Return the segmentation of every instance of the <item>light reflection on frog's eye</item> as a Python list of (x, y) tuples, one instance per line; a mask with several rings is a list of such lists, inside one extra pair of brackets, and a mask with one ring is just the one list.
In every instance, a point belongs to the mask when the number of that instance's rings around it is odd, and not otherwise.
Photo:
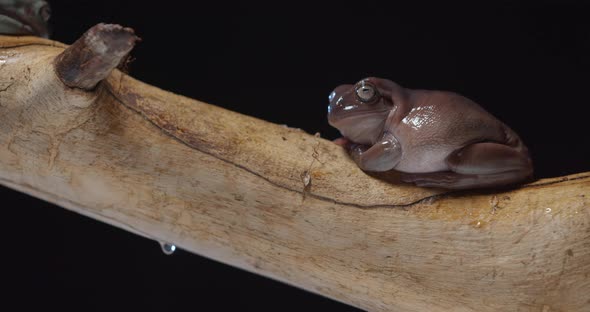
[(361, 82), (356, 88), (355, 93), (359, 101), (366, 103), (368, 103), (374, 101), (379, 95), (377, 89), (371, 84), (365, 81), (361, 81)]

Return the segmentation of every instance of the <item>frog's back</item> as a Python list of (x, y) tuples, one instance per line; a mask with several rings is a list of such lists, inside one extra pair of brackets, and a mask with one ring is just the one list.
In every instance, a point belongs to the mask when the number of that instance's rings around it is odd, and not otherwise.
[(402, 158), (396, 169), (401, 171), (418, 172), (427, 172), (447, 170), (446, 158), (453, 152), (472, 143), (484, 141), (490, 141), (503, 143), (506, 139), (505, 126), (498, 120), (474, 102), (460, 95), (449, 92), (416, 90), (413, 96), (417, 97), (412, 102), (417, 103), (392, 131), (402, 146)]

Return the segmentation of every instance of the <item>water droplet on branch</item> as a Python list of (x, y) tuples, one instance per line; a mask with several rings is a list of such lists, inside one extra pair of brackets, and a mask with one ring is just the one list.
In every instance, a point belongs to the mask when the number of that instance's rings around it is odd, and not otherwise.
[(164, 254), (168, 255), (172, 255), (176, 250), (176, 246), (173, 244), (163, 242), (159, 242), (159, 243)]

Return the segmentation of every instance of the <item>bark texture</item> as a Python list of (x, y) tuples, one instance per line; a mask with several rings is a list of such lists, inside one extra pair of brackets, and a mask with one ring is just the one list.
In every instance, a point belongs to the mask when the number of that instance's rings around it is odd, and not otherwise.
[(590, 306), (590, 173), (538, 181), (513, 190), (460, 192), (418, 188), (398, 183), (396, 175), (371, 176), (359, 170), (338, 145), (298, 130), (280, 126), (170, 93), (140, 82), (114, 69), (97, 87), (77, 89), (64, 84), (63, 68), (52, 64), (76, 64), (63, 61), (65, 45), (32, 37), (0, 37), (0, 183), (110, 224), (156, 240), (169, 242), (189, 251), (315, 292), (370, 311), (588, 311)]

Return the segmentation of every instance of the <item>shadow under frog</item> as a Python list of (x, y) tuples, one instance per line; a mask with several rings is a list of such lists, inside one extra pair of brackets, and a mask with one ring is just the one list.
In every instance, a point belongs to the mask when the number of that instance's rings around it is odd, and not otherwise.
[(361, 80), (355, 85), (339, 85), (329, 96), (328, 118), (330, 125), (338, 129), (344, 137), (334, 141), (348, 150), (352, 158), (362, 170), (378, 172), (397, 170), (402, 181), (425, 187), (439, 187), (453, 189), (463, 189), (497, 187), (518, 183), (531, 178), (534, 169), (526, 147), (516, 133), (474, 102), (456, 93), (440, 91), (406, 89), (390, 80), (372, 77)]

